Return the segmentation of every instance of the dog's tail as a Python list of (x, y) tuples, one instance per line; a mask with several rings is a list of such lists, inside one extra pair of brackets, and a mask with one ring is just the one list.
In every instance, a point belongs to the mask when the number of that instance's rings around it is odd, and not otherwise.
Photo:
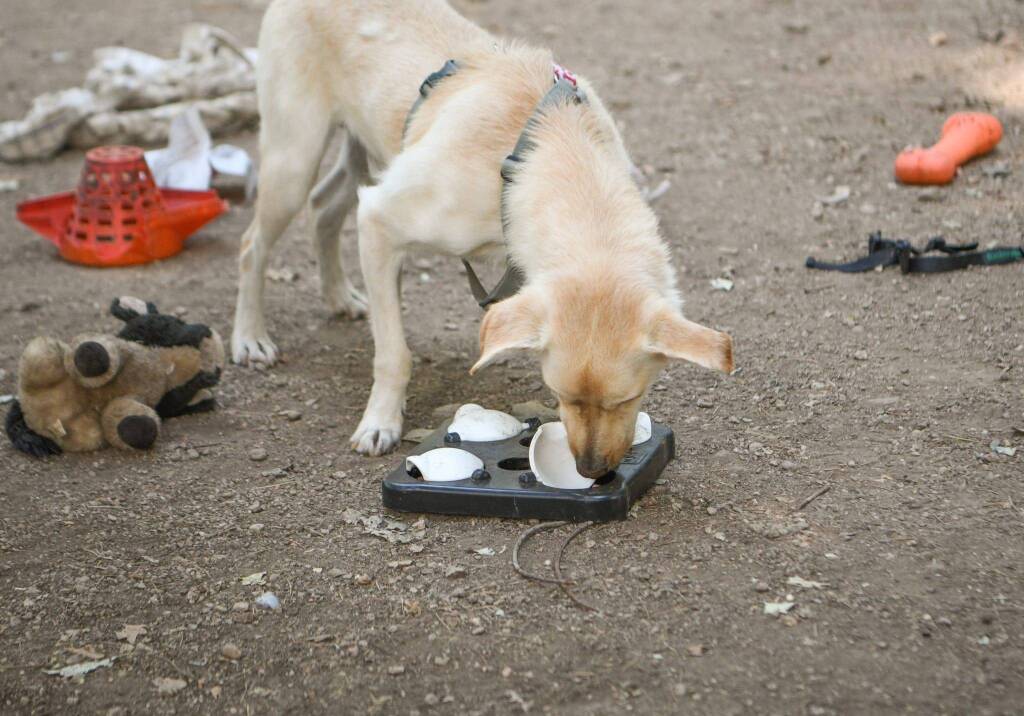
[(16, 449), (31, 456), (41, 458), (62, 453), (61, 448), (52, 440), (34, 432), (27, 424), (19, 401), (14, 400), (7, 415), (5, 425), (7, 435)]

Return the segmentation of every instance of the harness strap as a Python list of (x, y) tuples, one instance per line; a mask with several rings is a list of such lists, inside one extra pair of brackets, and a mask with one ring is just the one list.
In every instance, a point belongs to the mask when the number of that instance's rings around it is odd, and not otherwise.
[[(868, 255), (850, 262), (842, 263), (820, 262), (810, 256), (806, 261), (806, 267), (814, 269), (852, 273), (865, 272), (881, 266), (899, 265), (902, 273), (937, 273), (961, 269), (974, 265), (991, 265), (1004, 264), (1024, 260), (1024, 247), (999, 247), (977, 252), (978, 243), (950, 244), (941, 236), (932, 238), (923, 249), (917, 249), (905, 240), (884, 239), (879, 231), (868, 236)], [(934, 251), (942, 252), (945, 256), (923, 256)]]
[(509, 187), (515, 182), (515, 177), (529, 153), (537, 147), (532, 135), (545, 112), (558, 104), (581, 104), (586, 100), (585, 95), (573, 82), (566, 78), (557, 78), (553, 86), (540, 101), (523, 129), (511, 154), (506, 157), (501, 166), (501, 175), (503, 182), (501, 207), (503, 230), (508, 231), (510, 220), (506, 212), (507, 203), (506, 198)]
[[(506, 195), (528, 153), (536, 147), (532, 134), (538, 124), (543, 113), (558, 104), (581, 103), (586, 101), (585, 93), (578, 87), (575, 76), (558, 65), (553, 65), (554, 85), (539, 102), (519, 137), (511, 153), (502, 163), (501, 217), (503, 232), (507, 232), (509, 224)], [(489, 306), (512, 296), (519, 292), (525, 282), (525, 275), (521, 269), (508, 260), (503, 276), (492, 290), (487, 290), (468, 261), (463, 259), (471, 292), (481, 308), (486, 310)], [(438, 84), (458, 71), (460, 65), (454, 60), (448, 60), (442, 68), (428, 76), (420, 86), (419, 95), (407, 116), (403, 133), (404, 137), (416, 112)]]
[(507, 263), (505, 272), (495, 287), (489, 291), (485, 288), (469, 262), (463, 258), (462, 262), (466, 270), (472, 294), (480, 307), (485, 310), (491, 305), (516, 295), (525, 283), (525, 276), (519, 268), (510, 262)]
[(403, 129), (403, 141), (407, 133), (412, 120), (415, 114), (422, 104), (428, 97), (431, 91), (443, 80), (455, 74), (459, 68), (458, 63), (453, 59), (448, 59), (441, 69), (432, 73), (421, 83), (418, 96), (407, 115)]

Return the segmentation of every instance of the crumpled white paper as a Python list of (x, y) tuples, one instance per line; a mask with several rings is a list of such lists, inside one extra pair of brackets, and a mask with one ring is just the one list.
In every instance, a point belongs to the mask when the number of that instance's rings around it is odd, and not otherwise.
[(159, 187), (192, 190), (204, 190), (209, 188), (212, 172), (209, 157), (211, 149), (211, 139), (195, 108), (188, 108), (171, 122), (167, 147), (146, 152), (145, 158)]
[(188, 107), (170, 123), (168, 147), (146, 152), (145, 157), (158, 186), (171, 189), (204, 190), (210, 187), (213, 172), (234, 177), (244, 178), (246, 182), (246, 199), (250, 199), (255, 186), (255, 175), (252, 162), (246, 150), (227, 144), (213, 146), (209, 133), (204, 126), (198, 110), (194, 107)]

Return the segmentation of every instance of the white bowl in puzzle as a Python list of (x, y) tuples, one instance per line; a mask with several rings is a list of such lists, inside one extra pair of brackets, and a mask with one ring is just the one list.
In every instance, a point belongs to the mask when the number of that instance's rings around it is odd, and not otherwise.
[(465, 404), (456, 411), (452, 422), (447, 429), (448, 433), (458, 434), (460, 440), (470, 442), (490, 442), (508, 439), (517, 435), (530, 426), (507, 413), (495, 410), (486, 409), (476, 404)]
[(406, 458), (406, 472), (412, 474), (414, 467), (418, 470), (423, 479), (428, 482), (445, 482), (469, 479), (477, 469), (483, 469), (484, 463), (480, 458), (466, 451), (455, 448), (441, 447), (419, 455), (413, 455)]
[(647, 442), (652, 436), (653, 432), (652, 425), (652, 421), (648, 413), (639, 411), (636, 423), (632, 445), (635, 446)]
[[(595, 480), (580, 475), (575, 467), (575, 460), (569, 447), (566, 428), (561, 422), (543, 424), (535, 434), (529, 449), (529, 460), (531, 469), (538, 481), (547, 486), (559, 489), (589, 489), (594, 484)], [(652, 423), (649, 415), (641, 412), (638, 416), (632, 445), (637, 445), (652, 439)]]

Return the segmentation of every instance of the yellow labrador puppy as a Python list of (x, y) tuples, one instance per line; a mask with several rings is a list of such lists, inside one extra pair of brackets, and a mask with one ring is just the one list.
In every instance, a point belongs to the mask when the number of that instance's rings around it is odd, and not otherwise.
[[(473, 372), (509, 350), (533, 350), (540, 356), (544, 380), (557, 396), (580, 474), (596, 478), (617, 465), (630, 445), (636, 416), (647, 389), (668, 360), (682, 359), (730, 373), (733, 363), (730, 337), (684, 319), (668, 250), (659, 234), (657, 221), (632, 178), (632, 165), (614, 123), (591, 86), (554, 64), (550, 51), (499, 41), (455, 12), (444, 0), (275, 0), (266, 12), (259, 40), (260, 190), (254, 220), (242, 239), (239, 292), (231, 347), (235, 362), (273, 364), (278, 353), (265, 328), (263, 303), (264, 275), (270, 249), (309, 198), (324, 297), (331, 310), (357, 318), (368, 308), (375, 348), (373, 385), (365, 412), (350, 441), (354, 449), (369, 456), (385, 453), (399, 444), (411, 359), (402, 324), (398, 277), (406, 251), (416, 246), (464, 258), (505, 251), (520, 280), (518, 292), (488, 308), (480, 330), (481, 355)], [(340, 261), (339, 242), (345, 215), (356, 206), (360, 260), (367, 291), (365, 299), (351, 284)], [(319, 163), (335, 128), (344, 132), (344, 146), (334, 168), (314, 187)]]

